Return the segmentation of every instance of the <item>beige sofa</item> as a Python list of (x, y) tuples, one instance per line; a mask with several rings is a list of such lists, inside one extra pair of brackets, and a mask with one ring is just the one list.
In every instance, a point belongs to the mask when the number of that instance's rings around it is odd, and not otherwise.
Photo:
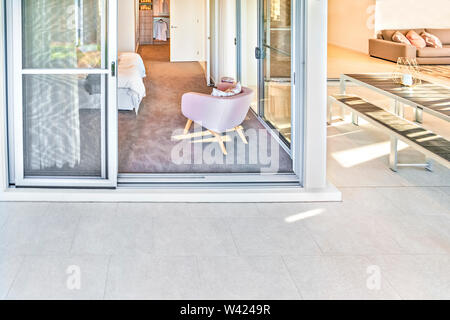
[[(419, 49), (413, 46), (394, 42), (391, 40), (393, 35), (397, 30), (382, 30), (378, 35), (377, 39), (369, 39), (369, 53), (371, 56), (395, 62), (401, 57), (417, 58), (418, 64), (450, 64), (450, 29), (413, 29), (419, 34), (425, 31), (435, 35), (443, 42), (443, 48), (434, 48), (428, 47), (421, 49)], [(399, 31), (406, 35), (410, 29), (406, 30), (398, 30)]]

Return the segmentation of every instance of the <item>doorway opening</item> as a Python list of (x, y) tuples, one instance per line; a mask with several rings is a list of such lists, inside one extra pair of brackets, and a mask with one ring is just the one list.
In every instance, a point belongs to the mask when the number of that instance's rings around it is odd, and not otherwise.
[[(220, 133), (210, 128), (206, 122), (226, 117), (225, 110), (233, 107), (233, 98), (213, 100), (211, 94), (223, 81), (236, 83), (236, 30), (230, 27), (230, 23), (237, 25), (237, 8), (228, 1), (210, 0), (198, 0), (192, 1), (173, 0), (164, 2), (169, 6), (165, 17), (169, 22), (168, 28), (158, 26), (166, 23), (154, 9), (162, 6), (160, 1), (140, 2), (139, 7), (139, 44), (136, 51), (145, 68), (142, 79), (146, 91), (137, 108), (119, 109), (119, 178), (131, 179), (137, 175), (146, 177), (161, 176), (177, 178), (181, 175), (213, 175), (218, 179), (230, 179), (229, 174), (259, 176), (263, 173), (273, 176), (295, 176), (291, 155), (279, 141), (283, 139), (283, 133), (274, 137), (273, 130), (259, 113), (250, 111), (248, 106), (240, 123), (222, 127)], [(188, 107), (202, 109), (190, 126), (189, 114)], [(249, 86), (253, 105), (258, 104), (258, 91)], [(192, 99), (196, 99), (192, 106), (185, 106), (186, 93), (195, 93)], [(120, 57), (131, 53), (120, 51), (121, 44), (119, 39), (119, 84), (122, 69)], [(169, 30), (166, 41), (158, 40), (157, 32)], [(276, 84), (291, 91), (290, 83), (283, 83), (277, 78)], [(291, 109), (290, 95), (287, 101), (283, 101), (285, 109)], [(153, 31), (149, 33), (147, 21), (152, 21)], [(290, 51), (290, 34), (285, 40)], [(119, 10), (119, 21), (125, 21)], [(273, 101), (271, 105), (280, 104), (281, 100)], [(217, 108), (209, 115), (208, 108)], [(217, 87), (212, 89), (208, 80)], [(255, 19), (256, 29), (260, 19)], [(291, 11), (287, 9), (284, 13), (290, 15)], [(119, 88), (119, 100), (123, 88)], [(271, 95), (275, 89), (270, 85)], [(272, 115), (268, 107), (266, 114)], [(278, 56), (271, 61), (279, 61)], [(257, 62), (256, 56), (250, 58)]]

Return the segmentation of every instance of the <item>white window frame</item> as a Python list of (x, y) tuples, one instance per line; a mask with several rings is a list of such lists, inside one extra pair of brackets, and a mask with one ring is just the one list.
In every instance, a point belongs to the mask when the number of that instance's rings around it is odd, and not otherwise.
[[(117, 75), (117, 34), (112, 35), (102, 30), (102, 46), (106, 51), (105, 57), (108, 64), (98, 69), (25, 69), (22, 65), (22, 41), (13, 41), (9, 54), (10, 59), (9, 63), (8, 82), (13, 85), (8, 87), (9, 105), (9, 114), (13, 116), (13, 121), (9, 123), (10, 130), (9, 135), (13, 134), (14, 148), (10, 148), (10, 161), (14, 159), (14, 179), (15, 185), (23, 187), (65, 187), (108, 188), (117, 186), (117, 124), (117, 101), (116, 97), (117, 81), (116, 76), (111, 76), (113, 63)], [(25, 177), (24, 171), (23, 112), (22, 87), (23, 75), (34, 75), (32, 74), (64, 75), (95, 74), (108, 75), (106, 86), (106, 101), (102, 99), (101, 114), (101, 177)], [(6, 23), (8, 32), (22, 30), (21, 19), (21, 1), (13, 0), (6, 0), (6, 8), (9, 13)], [(117, 1), (106, 0), (108, 16), (113, 18), (117, 11)], [(107, 23), (110, 30), (117, 30), (116, 19), (110, 18)], [(106, 33), (109, 39), (103, 39)], [(12, 32), (9, 39), (14, 39)], [(106, 23), (101, 23), (103, 28)], [(21, 39), (21, 33), (18, 38)]]

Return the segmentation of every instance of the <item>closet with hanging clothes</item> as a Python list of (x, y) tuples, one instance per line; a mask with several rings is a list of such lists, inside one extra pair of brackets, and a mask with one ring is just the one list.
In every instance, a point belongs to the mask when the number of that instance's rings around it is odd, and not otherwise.
[(170, 0), (153, 0), (153, 44), (166, 43), (169, 41), (170, 35)]
[(170, 0), (139, 0), (139, 41), (140, 45), (157, 44), (165, 44), (169, 42), (170, 36)]
[(170, 19), (166, 17), (154, 17), (153, 30), (153, 36), (154, 40), (159, 41), (168, 41), (170, 37), (170, 28), (169, 30)]

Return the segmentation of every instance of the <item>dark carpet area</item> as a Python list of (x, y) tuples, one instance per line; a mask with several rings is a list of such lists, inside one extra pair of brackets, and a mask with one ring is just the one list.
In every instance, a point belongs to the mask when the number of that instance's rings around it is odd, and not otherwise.
[[(225, 158), (221, 153), (218, 143), (207, 140), (201, 144), (190, 139), (179, 141), (172, 138), (181, 134), (187, 119), (181, 114), (181, 98), (184, 93), (191, 92), (210, 93), (212, 89), (207, 87), (203, 71), (200, 64), (196, 62), (180, 63), (169, 63), (169, 45), (157, 45), (153, 46), (142, 46), (139, 52), (144, 60), (147, 71), (147, 77), (145, 81), (147, 96), (142, 102), (138, 116), (133, 112), (119, 111), (119, 173), (229, 173), (292, 172), (292, 162), (290, 157), (269, 134), (250, 111), (243, 125), (246, 134), (249, 138), (249, 145), (244, 145), (235, 132), (226, 133), (229, 140), (226, 144), (229, 155)], [(203, 138), (210, 139), (210, 135)]]

